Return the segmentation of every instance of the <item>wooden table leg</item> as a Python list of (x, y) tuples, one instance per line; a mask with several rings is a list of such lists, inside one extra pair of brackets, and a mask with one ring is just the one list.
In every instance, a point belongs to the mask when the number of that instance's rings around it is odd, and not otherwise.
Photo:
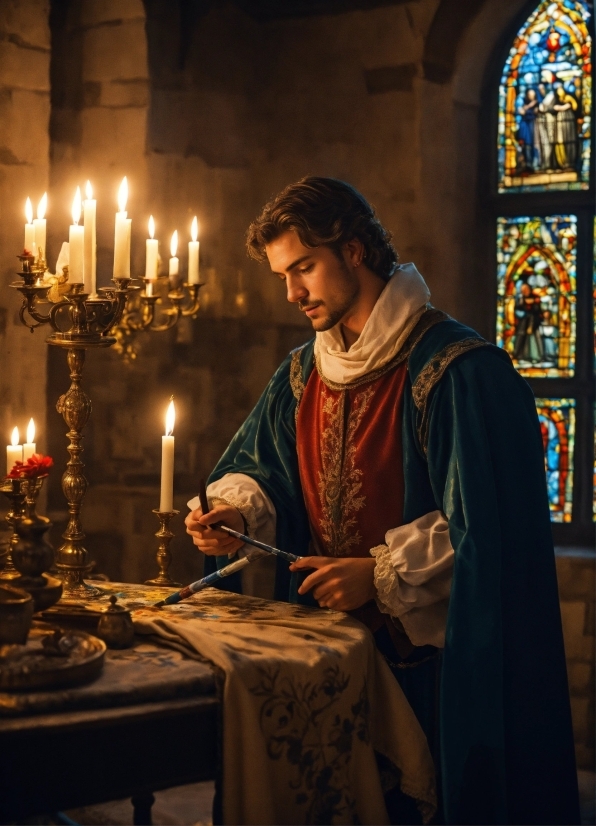
[(151, 811), (155, 798), (153, 794), (149, 792), (136, 795), (131, 798), (131, 802), (133, 807), (133, 822), (134, 826), (152, 826), (152, 820)]

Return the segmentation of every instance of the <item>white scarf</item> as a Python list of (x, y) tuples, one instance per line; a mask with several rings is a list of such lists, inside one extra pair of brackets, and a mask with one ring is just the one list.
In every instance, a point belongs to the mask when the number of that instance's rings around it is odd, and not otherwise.
[(339, 323), (327, 331), (316, 333), (315, 350), (323, 375), (330, 381), (341, 384), (350, 383), (387, 363), (399, 352), (409, 334), (422, 314), (430, 297), (428, 287), (413, 263), (407, 263), (397, 268), (380, 295), (357, 341), (346, 351)]

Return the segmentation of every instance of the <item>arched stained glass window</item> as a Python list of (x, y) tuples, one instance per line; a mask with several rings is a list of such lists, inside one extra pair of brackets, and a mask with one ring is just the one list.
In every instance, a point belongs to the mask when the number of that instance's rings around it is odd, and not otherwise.
[(516, 36), (505, 64), (499, 90), (499, 191), (523, 190), (528, 188), (553, 189), (589, 188), (592, 127), (592, 89), (591, 38), (589, 27), (591, 8), (586, 0), (543, 0), (529, 17)]
[(560, 544), (592, 544), (596, 509), (596, 409), (594, 397), (594, 369), (596, 365), (596, 238), (593, 115), (593, 59), (594, 20), (592, 0), (543, 0), (527, 7), (525, 20), (518, 21), (502, 59), (496, 104), (496, 150), (490, 202), (493, 208), (496, 261), (495, 342), (509, 353), (516, 368), (528, 381), (534, 392), (544, 447), (547, 489), (555, 540)]

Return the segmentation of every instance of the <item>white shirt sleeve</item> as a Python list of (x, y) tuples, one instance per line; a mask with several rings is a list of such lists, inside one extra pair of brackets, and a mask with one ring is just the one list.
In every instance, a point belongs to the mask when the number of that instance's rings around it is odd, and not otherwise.
[[(270, 498), (260, 485), (250, 476), (238, 473), (229, 473), (207, 486), (207, 494), (211, 505), (222, 503), (232, 505), (241, 513), (245, 520), (249, 536), (269, 545), (275, 545), (276, 529), (276, 510)], [(242, 571), (243, 592), (248, 595), (272, 599), (273, 595), (276, 558), (269, 553), (257, 560)], [(200, 506), (199, 497), (195, 497), (186, 504), (192, 511)], [(243, 548), (239, 553), (243, 556)]]
[(377, 602), (381, 611), (399, 618), (413, 645), (433, 645), (444, 648), (447, 615), (452, 576), (454, 553), (450, 540), (447, 520), (439, 510), (426, 514), (410, 523), (388, 531), (385, 537), (386, 544), (372, 549), (370, 554), (376, 558), (374, 575), (377, 592)]

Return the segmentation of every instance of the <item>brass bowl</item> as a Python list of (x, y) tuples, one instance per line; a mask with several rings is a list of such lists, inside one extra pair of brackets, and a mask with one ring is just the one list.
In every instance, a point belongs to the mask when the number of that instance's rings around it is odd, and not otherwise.
[(22, 645), (26, 643), (34, 611), (34, 604), (31, 595), (25, 591), (8, 585), (0, 584), (0, 645), (8, 645), (13, 644)]

